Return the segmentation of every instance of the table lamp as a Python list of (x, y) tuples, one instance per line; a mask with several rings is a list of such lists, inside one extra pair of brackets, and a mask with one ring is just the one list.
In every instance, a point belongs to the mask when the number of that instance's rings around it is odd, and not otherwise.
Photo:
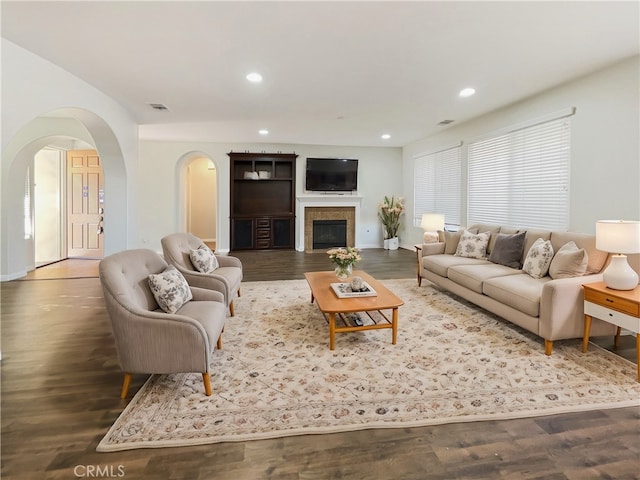
[(638, 275), (629, 265), (625, 254), (640, 253), (640, 221), (610, 220), (596, 221), (596, 248), (613, 254), (609, 265), (604, 272), (604, 282), (608, 288), (619, 290), (633, 290), (638, 284)]
[(424, 231), (424, 243), (433, 243), (438, 242), (438, 230), (444, 230), (444, 224), (445, 219), (444, 215), (440, 214), (432, 213), (424, 213), (422, 216), (421, 227)]

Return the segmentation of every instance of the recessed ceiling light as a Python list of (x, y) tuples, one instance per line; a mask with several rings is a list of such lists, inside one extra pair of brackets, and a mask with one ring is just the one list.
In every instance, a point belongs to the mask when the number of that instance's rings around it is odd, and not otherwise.
[(269, 131), (266, 129), (262, 129), (257, 132), (261, 135), (268, 135)]
[(255, 72), (251, 72), (253, 73), (250, 73), (246, 76), (247, 80), (253, 83), (258, 83), (262, 81), (262, 76), (259, 74)]
[(476, 92), (474, 88), (468, 87), (460, 91), (459, 96), (465, 98), (463, 97), (468, 97), (474, 95)]
[(383, 134), (382, 133), (381, 138), (386, 140), (391, 138), (391, 135), (389, 134)]

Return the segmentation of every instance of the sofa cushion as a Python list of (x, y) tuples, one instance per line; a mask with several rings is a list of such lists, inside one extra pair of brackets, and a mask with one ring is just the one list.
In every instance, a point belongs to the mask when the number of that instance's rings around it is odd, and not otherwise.
[(184, 304), (192, 299), (192, 293), (185, 278), (173, 265), (169, 265), (162, 273), (149, 275), (148, 280), (149, 286), (158, 304), (163, 311), (171, 314), (177, 312)]
[(523, 257), (522, 261), (523, 265), (529, 251), (537, 239), (541, 239), (545, 241), (550, 239), (551, 235), (551, 231), (542, 230), (528, 229), (525, 238), (525, 242), (523, 252)]
[(608, 253), (596, 249), (596, 240), (595, 235), (582, 233), (553, 231), (550, 237), (553, 247), (556, 252), (564, 245), (570, 241), (574, 241), (579, 249), (581, 248), (585, 250), (588, 258), (586, 271), (588, 274), (601, 272), (608, 257)]
[(547, 276), (543, 278), (536, 279), (527, 274), (519, 273), (521, 274), (500, 277), (496, 277), (486, 280), (483, 285), (483, 293), (497, 301), (533, 317), (538, 317), (540, 310), (540, 301), (544, 284), (552, 280)]
[(190, 250), (189, 257), (196, 270), (202, 273), (211, 273), (219, 266), (216, 258), (212, 251), (205, 245), (201, 245), (199, 248)]
[(542, 238), (538, 238), (531, 247), (528, 252), (523, 265), (524, 272), (534, 278), (541, 278), (547, 275), (554, 253), (550, 240), (543, 240)]
[(475, 234), (465, 230), (460, 238), (455, 255), (463, 257), (483, 259), (486, 258), (487, 248), (490, 237), (490, 232), (486, 232)]
[(497, 234), (494, 246), (489, 257), (489, 261), (509, 267), (519, 269), (520, 265), (526, 232), (512, 234), (500, 233)]
[(470, 258), (444, 254), (439, 254), (437, 255), (431, 255), (422, 257), (422, 265), (424, 269), (446, 278), (448, 274), (448, 270), (451, 266), (458, 265), (476, 265), (489, 264), (488, 260)]
[(460, 285), (470, 289), (478, 293), (482, 293), (483, 289), (483, 283), (488, 279), (495, 277), (516, 275), (522, 272), (505, 266), (488, 262), (486, 264), (476, 265), (456, 265), (449, 268), (447, 275), (449, 279)]
[(578, 248), (575, 242), (571, 241), (561, 247), (554, 256), (549, 268), (549, 275), (554, 279), (575, 277), (584, 275), (587, 269), (588, 257), (587, 253), (583, 248)]

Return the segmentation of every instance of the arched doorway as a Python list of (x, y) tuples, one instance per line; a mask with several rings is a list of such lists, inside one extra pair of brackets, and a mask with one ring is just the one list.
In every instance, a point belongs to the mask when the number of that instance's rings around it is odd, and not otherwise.
[(211, 247), (215, 249), (219, 229), (218, 202), (218, 172), (215, 163), (211, 157), (201, 152), (191, 152), (182, 156), (178, 163), (180, 184), (178, 190), (180, 194), (179, 224), (183, 230), (200, 238)]
[(15, 228), (24, 224), (25, 180), (28, 171), (33, 172), (35, 155), (44, 148), (62, 141), (77, 140), (91, 146), (100, 153), (104, 167), (105, 185), (105, 197), (109, 199), (110, 208), (104, 214), (105, 233), (104, 239), (105, 253), (126, 248), (127, 240), (127, 218), (131, 215), (127, 211), (127, 178), (124, 159), (119, 143), (113, 131), (101, 118), (91, 112), (79, 109), (62, 109), (34, 119), (22, 128), (7, 144), (2, 154), (3, 175), (2, 180), (2, 192), (1, 265), (0, 280), (4, 281), (22, 277), (31, 269), (35, 268), (35, 245), (33, 237), (27, 239), (22, 228)]

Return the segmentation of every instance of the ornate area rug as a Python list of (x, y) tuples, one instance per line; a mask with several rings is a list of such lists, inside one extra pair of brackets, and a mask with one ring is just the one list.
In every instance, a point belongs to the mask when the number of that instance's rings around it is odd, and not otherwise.
[(581, 340), (556, 341), (552, 357), (546, 357), (542, 340), (513, 325), (428, 286), (417, 287), (415, 279), (385, 280), (384, 284), (406, 302), (400, 309), (398, 342), (391, 345), (391, 329), (337, 334), (335, 351), (328, 350), (328, 324), (316, 305), (310, 303), (310, 292), (305, 280), (244, 283), (241, 297), (235, 301), (236, 316), (228, 320), (223, 337), (223, 349), (217, 353), (211, 369), (213, 396), (204, 396), (201, 374), (153, 375), (138, 392), (97, 447), (102, 452), (131, 449), (191, 445), (376, 428), (403, 427), (545, 415), (639, 404), (640, 389), (634, 364), (591, 343), (588, 353), (581, 353)]

